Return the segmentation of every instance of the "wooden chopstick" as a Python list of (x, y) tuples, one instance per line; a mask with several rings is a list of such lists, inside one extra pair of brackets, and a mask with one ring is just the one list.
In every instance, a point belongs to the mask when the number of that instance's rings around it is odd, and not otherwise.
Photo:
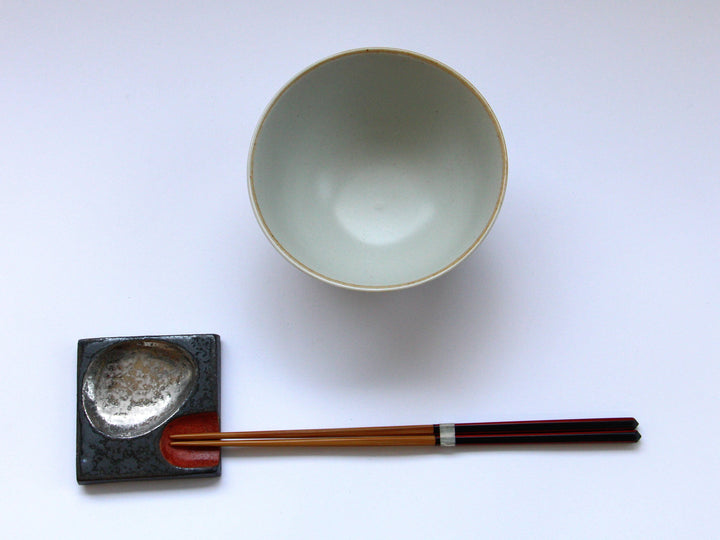
[(369, 427), (227, 432), (176, 434), (171, 436), (171, 446), (318, 446), (357, 446), (432, 445), (453, 446), (457, 444), (541, 443), (554, 442), (637, 442), (641, 436), (635, 429), (638, 424), (634, 417), (613, 418), (472, 423)]
[[(435, 446), (439, 443), (434, 435), (405, 435), (403, 436), (392, 436), (324, 437), (275, 438), (214, 440), (171, 441), (171, 446), (188, 447), (348, 447), (371, 446)], [(477, 436), (463, 436), (455, 438), (455, 444), (460, 445), (523, 444), (570, 443), (631, 442), (637, 442), (641, 436), (636, 430), (628, 431), (573, 432), (563, 433), (508, 433)]]
[(410, 425), (408, 426), (388, 426), (372, 427), (338, 428), (306, 429), (227, 432), (176, 434), (171, 436), (171, 440), (202, 440), (225, 439), (248, 439), (314, 437), (338, 437), (361, 436), (426, 435), (434, 435), (434, 425)]
[(436, 440), (434, 435), (404, 435), (400, 436), (369, 436), (347, 437), (310, 437), (243, 439), (215, 440), (171, 441), (171, 446), (220, 447), (313, 447), (332, 446), (336, 447), (351, 446), (436, 446)]

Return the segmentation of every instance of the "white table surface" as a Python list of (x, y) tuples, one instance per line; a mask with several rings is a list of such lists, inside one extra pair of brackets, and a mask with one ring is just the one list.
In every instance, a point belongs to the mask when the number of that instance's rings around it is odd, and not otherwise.
[[(1, 529), (10, 537), (159, 538), (443, 538), (710, 538), (718, 535), (718, 421), (720, 289), (720, 4), (713, 2), (334, 2), (3, 2), (0, 6), (0, 236), (0, 326), (3, 338)], [(378, 294), (350, 292), (322, 284), (296, 270), (274, 251), (255, 222), (246, 193), (246, 155), (255, 124), (270, 98), (294, 74), (327, 55), (360, 46), (396, 46), (432, 56), (456, 69), (476, 85), (494, 108), (507, 140), (510, 168), (507, 196), (496, 226), (475, 254), (447, 276), (412, 290)], [(222, 336), (222, 426), (229, 429), (319, 427), (629, 415), (639, 418), (643, 440), (633, 447), (537, 447), (466, 450), (362, 450), (225, 452), (221, 479), (144, 482), (85, 487), (75, 484), (76, 340), (87, 337), (208, 332)]]

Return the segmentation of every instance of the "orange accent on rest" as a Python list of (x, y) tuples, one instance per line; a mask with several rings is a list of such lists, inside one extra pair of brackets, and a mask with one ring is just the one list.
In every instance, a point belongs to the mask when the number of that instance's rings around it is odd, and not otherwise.
[(220, 448), (202, 448), (178, 447), (170, 445), (170, 436), (175, 434), (215, 432), (219, 431), (219, 420), (217, 412), (209, 412), (183, 416), (175, 419), (168, 423), (163, 432), (160, 442), (160, 449), (163, 456), (168, 462), (177, 467), (186, 468), (201, 468), (217, 466), (220, 462)]

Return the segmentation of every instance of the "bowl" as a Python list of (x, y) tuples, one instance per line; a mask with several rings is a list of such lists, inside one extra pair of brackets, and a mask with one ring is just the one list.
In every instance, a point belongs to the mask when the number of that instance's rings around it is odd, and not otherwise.
[(487, 101), (465, 78), (436, 60), (405, 50), (374, 48), (342, 52), (308, 67), (280, 90), (263, 113), (253, 137), (248, 160), (248, 188), (255, 217), (272, 245), (297, 268), (326, 283), (357, 290), (380, 291), (401, 289), (421, 284), (448, 272), (475, 250), (489, 231), (501, 207), (507, 180), (507, 152), (499, 124)]

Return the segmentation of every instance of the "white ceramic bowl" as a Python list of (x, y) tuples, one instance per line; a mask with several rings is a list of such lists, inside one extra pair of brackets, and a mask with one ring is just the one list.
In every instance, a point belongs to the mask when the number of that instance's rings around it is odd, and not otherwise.
[(296, 267), (323, 281), (346, 288), (362, 290), (395, 290), (421, 284), (450, 270), (473, 251), (488, 232), (500, 209), (506, 187), (507, 155), (501, 129), (487, 102), (463, 77), (435, 60), (410, 52), (391, 49), (366, 49), (344, 52), (314, 64), (291, 80), (274, 98), (260, 120), (251, 145), (248, 166), (249, 197), (260, 226), (275, 248)]

